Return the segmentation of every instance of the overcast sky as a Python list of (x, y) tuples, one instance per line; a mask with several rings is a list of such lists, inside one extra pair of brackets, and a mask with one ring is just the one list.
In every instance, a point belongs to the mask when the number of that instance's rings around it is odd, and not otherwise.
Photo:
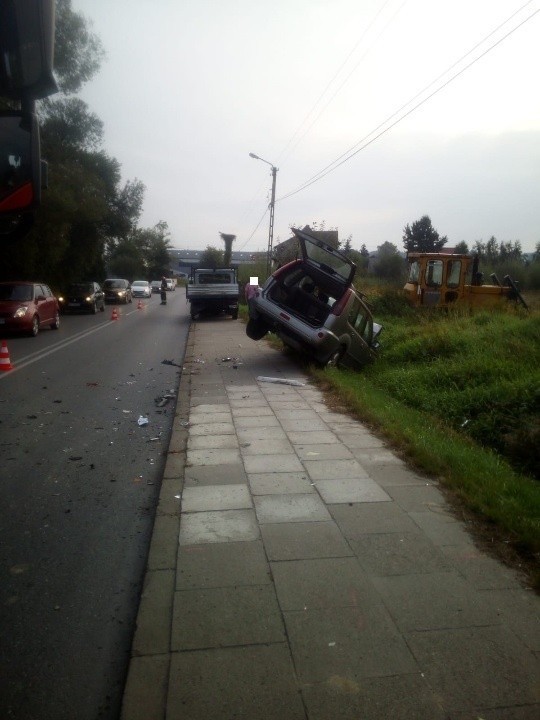
[[(540, 0), (257, 0), (73, 0), (73, 8), (90, 20), (108, 55), (100, 72), (83, 90), (82, 97), (105, 124), (105, 149), (121, 163), (124, 180), (138, 178), (147, 187), (141, 224), (150, 227), (162, 219), (168, 223), (175, 248), (222, 247), (219, 231), (236, 234), (235, 250), (267, 250), (272, 163), (277, 168), (274, 244), (290, 236), (289, 227), (324, 222), (326, 229), (337, 228), (342, 241), (352, 234), (352, 246), (358, 250), (364, 242), (371, 251), (387, 240), (402, 249), (403, 227), (427, 213), (440, 234), (448, 236), (448, 245), (479, 240), (521, 241), (524, 251), (532, 251), (540, 239), (540, 94), (537, 87), (540, 64)], [(332, 172), (299, 192), (295, 192), (327, 168)], [(359, 150), (354, 156), (333, 170), (333, 163)], [(366, 143), (393, 123), (397, 124), (365, 147)], [(269, 161), (270, 165), (249, 157), (250, 151)]]

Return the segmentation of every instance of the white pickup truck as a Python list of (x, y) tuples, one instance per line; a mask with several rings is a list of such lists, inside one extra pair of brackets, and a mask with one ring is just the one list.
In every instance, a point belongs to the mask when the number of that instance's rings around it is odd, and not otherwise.
[(233, 319), (237, 319), (238, 315), (239, 288), (236, 271), (232, 268), (199, 269), (193, 269), (186, 288), (186, 296), (191, 305), (190, 312), (193, 320), (202, 312), (221, 313), (230, 314)]

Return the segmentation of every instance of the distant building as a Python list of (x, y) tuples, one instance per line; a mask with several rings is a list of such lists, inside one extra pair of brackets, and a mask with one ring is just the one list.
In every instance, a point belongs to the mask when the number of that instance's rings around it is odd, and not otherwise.
[[(190, 275), (192, 268), (200, 267), (200, 259), (206, 250), (172, 249), (169, 252), (172, 267), (176, 275)], [(246, 251), (236, 251), (232, 250), (231, 264), (234, 268), (243, 265), (249, 265), (258, 262), (266, 257), (265, 253), (257, 253)]]

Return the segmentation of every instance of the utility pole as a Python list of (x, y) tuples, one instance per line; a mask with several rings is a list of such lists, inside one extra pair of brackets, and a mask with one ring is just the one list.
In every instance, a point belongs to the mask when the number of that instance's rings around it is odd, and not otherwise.
[(269, 230), (269, 235), (267, 253), (267, 275), (269, 276), (271, 273), (273, 242), (274, 218), (275, 198), (276, 176), (278, 168), (268, 161), (253, 153), (249, 153), (250, 157), (260, 160), (271, 166), (272, 180), (271, 200), (269, 204), (270, 215)]
[(277, 168), (273, 165), (271, 169), (272, 173), (272, 182), (271, 199), (269, 207), (270, 211), (269, 236), (267, 254), (267, 275), (270, 276), (272, 263), (273, 242), (274, 220), (275, 196), (276, 180)]

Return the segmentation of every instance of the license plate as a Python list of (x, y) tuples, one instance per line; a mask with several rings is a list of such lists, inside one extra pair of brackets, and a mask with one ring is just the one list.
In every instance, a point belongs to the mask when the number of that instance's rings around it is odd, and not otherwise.
[(71, 307), (79, 307), (80, 304), (75, 302), (71, 302), (67, 304)]
[(5, 324), (5, 320), (4, 318), (0, 318), (0, 325)]

